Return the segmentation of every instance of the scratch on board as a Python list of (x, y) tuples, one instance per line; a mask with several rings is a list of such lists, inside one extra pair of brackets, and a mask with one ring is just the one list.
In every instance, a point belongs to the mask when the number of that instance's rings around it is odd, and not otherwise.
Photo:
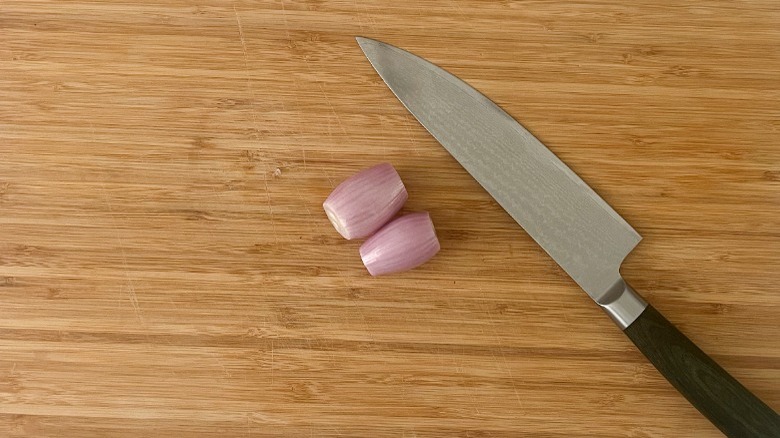
[[(450, 0), (450, 2), (457, 10), (460, 15), (465, 19), (466, 17), (462, 9), (457, 2), (458, 1), (452, 0)], [(465, 22), (468, 22), (470, 20), (465, 20)]]
[[(292, 76), (296, 93), (293, 94), (293, 99), (294, 97), (297, 106), (301, 106), (298, 98), (300, 87), (296, 74)], [(334, 180), (332, 176), (324, 166), (320, 166), (324, 175), (327, 179), (331, 188), (335, 187)], [(303, 159), (303, 167), (305, 173), (309, 170), (307, 168), (306, 153), (305, 149), (302, 149)], [(296, 124), (297, 130), (298, 138), (303, 138), (304, 134), (301, 129), (299, 124)], [(330, 153), (332, 162), (334, 160), (334, 156), (332, 148), (330, 148)], [(329, 129), (329, 138), (332, 137)]]
[(412, 148), (416, 156), (420, 156), (420, 154), (417, 146), (418, 146), (411, 129), (410, 126), (410, 116), (407, 116), (403, 118), (405, 122), (404, 125), (408, 134), (408, 136), (411, 142)]
[[(344, 134), (347, 135), (346, 130), (342, 122), (340, 117), (336, 111), (330, 100), (329, 96), (325, 90), (322, 82), (318, 80), (316, 81), (320, 91), (324, 98), (331, 112), (334, 116), (339, 126)], [(311, 74), (316, 75), (315, 71), (312, 68), (309, 61), (307, 56), (303, 56), (302, 58), (304, 61), (307, 68)]]
[(360, 12), (358, 6), (357, 1), (353, 0), (353, 3), (355, 8), (355, 12), (358, 22), (361, 33), (364, 31), (363, 25)]
[[(412, 144), (412, 149), (415, 155), (418, 156), (420, 155), (418, 150), (416, 141), (413, 136), (410, 126), (411, 122), (410, 119), (414, 120), (411, 115), (407, 114), (403, 115), (404, 121), (403, 125), (407, 131), (410, 140)], [(386, 100), (382, 100), (381, 105), (383, 110), (382, 114), (391, 114), (392, 112)], [(380, 126), (385, 137), (387, 137), (385, 126), (384, 118), (380, 113), (379, 118)], [(383, 146), (383, 153), (386, 154), (386, 148), (387, 147)]]
[[(238, 29), (242, 51), (246, 75), (247, 85), (247, 89), (251, 98), (250, 112), (252, 119), (253, 127), (256, 132), (260, 131), (258, 127), (255, 107), (256, 103), (256, 99), (252, 85), (252, 80), (248, 62), (248, 54), (241, 21), (235, 3), (233, 7)], [(262, 157), (263, 167), (263, 179), (267, 200), (268, 209), (274, 238), (274, 242), (278, 244), (278, 237), (272, 205), (272, 200), (268, 183), (268, 174), (270, 170), (267, 162), (264, 156)]]
[(514, 377), (510, 367), (509, 367), (498, 335), (495, 330), (495, 323), (489, 308), (485, 308), (486, 313), (490, 322), (490, 327), (493, 328), (493, 336), (496, 341), (496, 344), (504, 366), (505, 371), (507, 372), (518, 404), (523, 409), (523, 404), (520, 397), (516, 386)]
[(370, 13), (366, 5), (366, 2), (362, 2), (363, 9), (365, 13), (368, 23), (368, 25), (371, 30), (375, 30), (376, 26), (376, 21)]
[[(388, 138), (388, 137), (384, 121), (384, 117), (381, 113), (378, 117), (383, 138)], [(387, 155), (387, 150), (386, 143), (383, 142), (381, 145), (383, 160), (388, 162)], [(382, 102), (383, 110), (385, 110), (384, 114), (387, 114), (386, 109), (386, 103)]]
[[(320, 82), (318, 82), (319, 88), (323, 95), (332, 113), (335, 117), (339, 126), (344, 134), (347, 135), (345, 128), (339, 116), (331, 102), (327, 93), (324, 88), (323, 84)], [(308, 60), (306, 60), (307, 65), (308, 67)], [(310, 71), (312, 69), (309, 67)]]
[(113, 208), (104, 183), (102, 180), (100, 184), (103, 197), (109, 211), (113, 229), (115, 232), (115, 238), (118, 244), (123, 266), (123, 273), (127, 282), (129, 299), (134, 311), (134, 313), (138, 320), (143, 324), (144, 320), (142, 312), (138, 301), (134, 283), (132, 278), (129, 273), (129, 268), (126, 255), (124, 242), (119, 234), (119, 228), (114, 217)]
[(217, 356), (215, 358), (218, 364), (227, 378), (232, 378), (232, 374), (225, 365), (223, 361)]
[(244, 62), (247, 85), (247, 90), (249, 91), (252, 102), (250, 106), (250, 110), (255, 130), (257, 127), (256, 114), (254, 108), (255, 102), (256, 101), (251, 83), (251, 76), (248, 63), (248, 57), (244, 35), (242, 25), (235, 5), (234, 3), (233, 7), (237, 24)]
[(0, 202), (1, 204), (5, 200), (5, 196), (8, 191), (10, 184), (9, 182), (3, 182), (0, 186)]
[(283, 22), (285, 29), (286, 36), (289, 44), (292, 44), (292, 40), (290, 35), (289, 24), (287, 20), (287, 16), (285, 7), (284, 2), (284, 0), (280, 0)]
[[(342, 122), (338, 114), (335, 110), (321, 82), (315, 81), (330, 108), (332, 113), (335, 117), (343, 133), (346, 135), (346, 131)], [(291, 45), (292, 43), (285, 5), (283, 0), (280, 0), (281, 9), (282, 13), (282, 17), (286, 35)], [(324, 166), (321, 168), (331, 187), (336, 187), (332, 176)], [(315, 74), (314, 70), (312, 69), (307, 54), (300, 57), (304, 62), (307, 69), (311, 74)], [(292, 76), (296, 91), (299, 90), (299, 85), (296, 74)], [(330, 127), (330, 118), (328, 121), (328, 137), (332, 139), (333, 136)], [(332, 148), (330, 148), (331, 159), (334, 159)], [(294, 93), (294, 98), (297, 100), (298, 93)]]
[[(145, 321), (138, 301), (134, 283), (132, 278), (129, 273), (129, 267), (127, 262), (127, 258), (125, 250), (125, 245), (119, 233), (119, 228), (113, 213), (113, 207), (105, 185), (105, 181), (100, 180), (101, 193), (108, 209), (115, 235), (120, 251), (123, 267), (123, 273), (127, 282), (128, 287), (129, 299), (134, 311), (136, 317), (143, 325)], [(90, 127), (92, 142), (95, 143), (97, 138), (93, 124), (90, 120)], [(121, 288), (120, 293), (121, 296)]]
[(268, 209), (275, 243), (278, 243), (278, 238), (272, 205), (272, 201), (268, 181), (268, 170), (266, 165), (264, 163), (263, 179), (265, 187), (267, 202)]
[[(356, 300), (352, 300), (351, 303), (353, 308), (356, 309), (360, 317), (364, 332), (369, 338), (370, 342), (375, 343), (376, 341), (375, 337), (370, 329), (366, 318), (361, 306), (359, 306)], [(351, 281), (350, 276), (345, 274), (341, 269), (337, 268), (339, 275), (344, 279), (347, 286), (348, 290), (355, 290), (354, 283)]]
[(299, 185), (294, 185), (296, 193), (300, 200), (308, 216), (310, 221), (314, 225), (316, 233), (320, 234), (321, 230), (319, 225), (312, 214), (311, 211), (302, 195), (298, 186)]

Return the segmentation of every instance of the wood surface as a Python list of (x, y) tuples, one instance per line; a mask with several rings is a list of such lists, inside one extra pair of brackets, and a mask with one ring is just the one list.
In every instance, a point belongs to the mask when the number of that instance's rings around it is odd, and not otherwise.
[[(353, 39), (358, 34), (396, 44), (441, 65), (478, 88), (521, 121), (625, 217), (645, 238), (622, 266), (624, 275), (639, 292), (716, 361), (775, 410), (780, 409), (780, 5), (777, 1), (501, 2), (473, 1), (82, 1), (64, 2), (3, 0), (0, 4), (0, 437), (261, 436), (386, 437), (716, 437), (721, 435), (659, 373), (592, 302), (403, 108), (374, 72)], [(411, 192), (406, 211), (429, 210), (440, 236), (442, 252), (422, 268), (397, 276), (371, 278), (360, 264), (357, 243), (339, 238), (320, 206), (336, 183), (358, 170), (384, 160), (395, 164)]]

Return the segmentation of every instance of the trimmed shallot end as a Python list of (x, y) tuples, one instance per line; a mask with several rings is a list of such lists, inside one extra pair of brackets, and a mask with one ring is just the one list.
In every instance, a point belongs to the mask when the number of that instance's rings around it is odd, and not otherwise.
[(390, 163), (382, 163), (362, 171), (350, 177), (337, 186), (324, 202), (323, 207), (329, 219), (338, 232), (347, 240), (364, 238), (371, 235), (383, 226), (402, 208), (408, 197), (407, 191), (399, 175)]
[(389, 223), (362, 244), (360, 248), (361, 259), (371, 275), (375, 276), (401, 272), (420, 266), (434, 256), (441, 248), (432, 222), (428, 212), (418, 212), (401, 216)]

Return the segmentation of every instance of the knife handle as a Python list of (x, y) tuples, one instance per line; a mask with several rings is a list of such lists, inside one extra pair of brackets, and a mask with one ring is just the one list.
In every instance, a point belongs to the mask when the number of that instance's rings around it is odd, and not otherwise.
[(695, 407), (728, 437), (780, 437), (780, 416), (742, 385), (699, 348), (652, 306), (648, 305), (638, 318), (623, 331), (639, 349), (671, 384)]

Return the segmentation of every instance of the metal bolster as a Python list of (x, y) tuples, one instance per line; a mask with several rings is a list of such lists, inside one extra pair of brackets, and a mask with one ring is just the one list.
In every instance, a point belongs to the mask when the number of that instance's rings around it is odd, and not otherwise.
[(630, 326), (642, 313), (648, 305), (636, 291), (621, 278), (596, 302), (623, 331)]

